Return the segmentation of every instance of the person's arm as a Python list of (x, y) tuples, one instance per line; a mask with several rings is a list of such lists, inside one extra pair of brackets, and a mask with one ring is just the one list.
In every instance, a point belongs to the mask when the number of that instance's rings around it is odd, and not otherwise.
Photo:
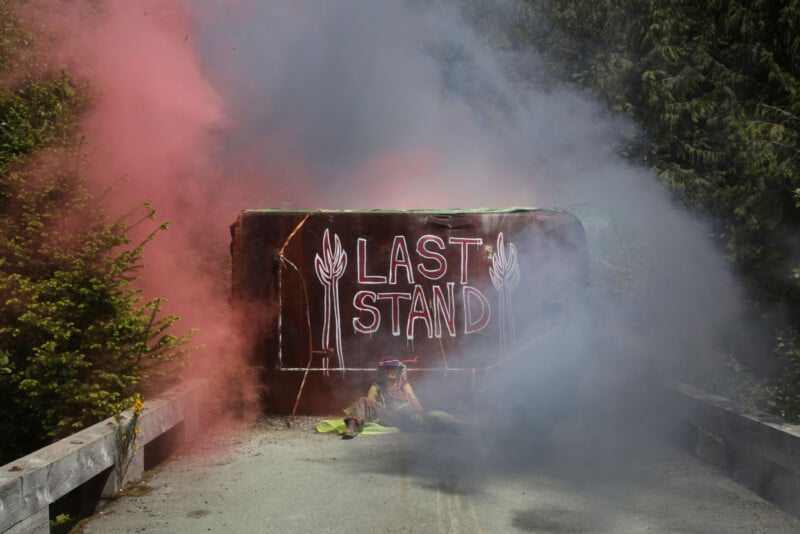
[(373, 401), (378, 402), (379, 390), (378, 385), (373, 383), (370, 387), (367, 394), (367, 398)]
[(410, 383), (406, 383), (404, 388), (409, 404), (415, 411), (420, 412), (424, 411), (421, 404), (414, 393)]

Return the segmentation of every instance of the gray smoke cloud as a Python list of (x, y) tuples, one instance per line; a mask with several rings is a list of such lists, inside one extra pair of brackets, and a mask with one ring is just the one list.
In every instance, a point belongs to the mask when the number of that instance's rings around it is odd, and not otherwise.
[[(521, 83), (510, 73), (512, 65), (525, 65), (538, 80), (547, 77), (542, 62), (532, 50), (513, 53), (495, 51), (463, 16), (455, 2), (344, 0), (333, 2), (237, 2), (234, 8), (209, 1), (193, 3), (200, 49), (211, 78), (225, 99), (235, 128), (221, 132), (221, 156), (232, 170), (244, 159), (263, 171), (252, 206), (343, 209), (392, 208), (400, 209), (529, 206), (566, 208), (576, 214), (585, 225), (590, 242), (592, 281), (582, 302), (571, 310), (560, 333), (537, 345), (530, 358), (521, 359), (486, 386), (500, 420), (516, 421), (495, 427), (498, 442), (521, 429), (520, 418), (552, 430), (563, 445), (564, 434), (557, 431), (571, 418), (568, 399), (583, 399), (596, 408), (647, 377), (669, 379), (704, 369), (709, 356), (729, 349), (734, 333), (746, 338), (743, 300), (731, 271), (709, 237), (707, 224), (677, 207), (652, 173), (625, 163), (614, 154), (614, 147), (636, 131), (626, 118), (610, 116), (600, 103), (575, 90), (548, 84), (549, 90)], [(515, 439), (521, 451), (531, 443)]]
[[(279, 194), (252, 199), (261, 207), (287, 203), (302, 208), (358, 209), (363, 208), (457, 208), (522, 205), (571, 209), (585, 222), (596, 262), (611, 259), (624, 269), (636, 303), (648, 309), (642, 320), (653, 319), (645, 336), (668, 355), (696, 345), (701, 332), (714, 333), (739, 313), (736, 285), (724, 260), (713, 247), (703, 222), (677, 208), (652, 174), (621, 162), (612, 149), (635, 129), (625, 118), (609, 116), (601, 105), (582, 94), (566, 88), (540, 90), (514, 82), (507, 68), (518, 59), (491, 49), (451, 2), (378, 2), (349, 0), (332, 3), (239, 2), (234, 9), (209, 2), (195, 4), (200, 46), (210, 74), (225, 98), (236, 127), (223, 133), (224, 155), (231, 165), (246, 155), (267, 171), (279, 170), (289, 158), (303, 165), (302, 181), (291, 185), (279, 172), (263, 174)], [(534, 51), (524, 51), (526, 67), (543, 70)], [(401, 167), (416, 153), (426, 162), (405, 172)]]
[[(454, 6), (436, 2), (342, 2), (326, 4), (245, 3), (230, 13), (209, 3), (202, 11), (207, 32), (200, 36), (201, 46), (219, 85), (224, 88), (239, 129), (225, 138), (230, 147), (252, 149), (258, 162), (268, 169), (289, 157), (305, 164), (311, 188), (324, 193), (319, 200), (328, 208), (387, 207), (462, 207), (516, 203), (555, 204), (567, 197), (574, 201), (576, 190), (561, 177), (570, 176), (575, 181), (608, 159), (607, 149), (628, 125), (601, 117), (602, 109), (578, 93), (520, 91), (505, 74), (505, 62), (463, 20)], [(389, 171), (400, 172), (393, 157), (418, 153), (430, 156), (432, 175), (403, 174), (403, 206), (380, 191), (382, 177), (370, 174), (373, 165), (388, 158)]]

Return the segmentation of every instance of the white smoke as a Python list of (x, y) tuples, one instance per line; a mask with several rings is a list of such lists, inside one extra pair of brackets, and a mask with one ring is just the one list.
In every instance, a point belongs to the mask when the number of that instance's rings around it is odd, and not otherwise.
[(210, 78), (226, 100), (235, 127), (221, 133), (221, 157), (233, 176), (241, 160), (250, 162), (263, 172), (254, 174), (254, 183), (230, 184), (260, 191), (245, 208), (278, 207), (345, 209), (394, 208), (398, 209), (530, 206), (571, 208), (582, 220), (589, 236), (592, 280), (585, 299), (556, 336), (535, 347), (536, 357), (522, 360), (487, 388), (498, 395), (496, 408), (504, 416), (540, 410), (542, 417), (564, 419), (568, 399), (613, 400), (618, 392), (647, 379), (687, 376), (704, 367), (703, 360), (726, 349), (725, 340), (735, 332), (744, 335), (742, 296), (726, 262), (716, 248), (703, 221), (678, 207), (654, 174), (623, 162), (614, 151), (636, 129), (626, 118), (614, 116), (587, 95), (551, 82), (546, 88), (521, 82), (511, 69), (523, 65), (535, 81), (548, 78), (536, 51), (498, 52), (461, 15), (457, 2), (346, 0), (334, 2), (240, 1), (233, 8), (210, 1), (193, 3), (200, 47)]

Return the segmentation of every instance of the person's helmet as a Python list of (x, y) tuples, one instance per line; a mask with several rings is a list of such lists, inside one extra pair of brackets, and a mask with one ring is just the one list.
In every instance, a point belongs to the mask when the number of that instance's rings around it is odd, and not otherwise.
[[(387, 358), (383, 358), (379, 363), (377, 369), (380, 375), (381, 382), (385, 382), (390, 381), (400, 383), (404, 382), (406, 379), (406, 367), (399, 359), (389, 357)], [(389, 375), (391, 371), (397, 371), (394, 376)]]
[(390, 358), (383, 358), (379, 363), (377, 369), (379, 371), (383, 371), (391, 369), (398, 369), (402, 370), (405, 369), (405, 365), (398, 359), (388, 357)]

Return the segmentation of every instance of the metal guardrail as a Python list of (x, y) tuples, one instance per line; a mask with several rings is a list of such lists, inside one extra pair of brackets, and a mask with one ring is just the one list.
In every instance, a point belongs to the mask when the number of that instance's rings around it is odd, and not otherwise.
[[(200, 434), (207, 381), (193, 380), (168, 390), (156, 398), (147, 400), (137, 425), (141, 430), (138, 439), (140, 446), (126, 472), (123, 480), (119, 480), (115, 467), (116, 453), (115, 419), (109, 418), (59, 441), (0, 467), (0, 532), (9, 534), (32, 533), (49, 533), (49, 505), (65, 495), (90, 483), (97, 489), (98, 508), (115, 496), (128, 481), (139, 478), (144, 470), (146, 445), (172, 431), (179, 431), (178, 441), (188, 442)], [(131, 411), (121, 413), (126, 421), (132, 416)]]
[(668, 388), (666, 401), (670, 411), (674, 409), (681, 427), (678, 435), (682, 445), (690, 449), (700, 458), (716, 467), (728, 476), (789, 513), (800, 518), (800, 425), (790, 424), (779, 418), (685, 384), (674, 384)]

